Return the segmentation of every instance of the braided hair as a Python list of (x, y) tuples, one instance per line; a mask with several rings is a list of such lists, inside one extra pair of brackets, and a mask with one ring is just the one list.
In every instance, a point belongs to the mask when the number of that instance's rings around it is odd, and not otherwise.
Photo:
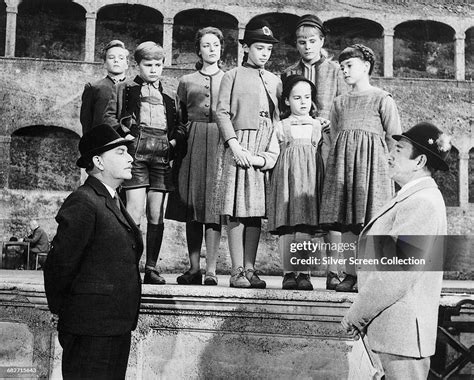
[(373, 71), (375, 64), (375, 55), (372, 49), (364, 45), (360, 44), (354, 44), (349, 47), (345, 48), (340, 54), (338, 58), (339, 63), (351, 58), (358, 58), (364, 61), (369, 62), (370, 66), (369, 71), (369, 75), (371, 75)]

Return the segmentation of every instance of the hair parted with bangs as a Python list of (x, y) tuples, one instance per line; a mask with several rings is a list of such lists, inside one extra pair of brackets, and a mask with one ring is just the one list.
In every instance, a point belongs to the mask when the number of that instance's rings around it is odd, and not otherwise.
[(345, 48), (340, 54), (338, 58), (339, 63), (351, 58), (358, 58), (364, 61), (369, 62), (370, 66), (369, 71), (369, 75), (371, 75), (373, 71), (375, 64), (375, 55), (372, 49), (364, 45), (360, 44), (354, 44), (349, 47)]
[(164, 51), (163, 47), (159, 44), (152, 41), (147, 41), (138, 45), (134, 53), (134, 59), (138, 65), (142, 60), (159, 60), (163, 59), (163, 63), (165, 59)]

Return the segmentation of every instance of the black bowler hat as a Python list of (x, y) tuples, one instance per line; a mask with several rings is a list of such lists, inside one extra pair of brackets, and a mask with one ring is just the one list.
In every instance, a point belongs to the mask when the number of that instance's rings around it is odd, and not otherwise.
[(309, 14), (308, 14), (301, 16), (298, 20), (295, 29), (296, 30), (302, 26), (309, 26), (318, 28), (323, 34), (324, 37), (327, 33), (327, 30), (324, 25), (321, 19), (315, 15)]
[(450, 170), (446, 162), (451, 146), (451, 138), (432, 124), (427, 122), (421, 122), (400, 135), (391, 135), (397, 141), (403, 138), (407, 140), (427, 156), (428, 161), (433, 168), (445, 171)]
[(251, 20), (247, 25), (245, 31), (243, 39), (238, 39), (241, 44), (245, 44), (249, 46), (255, 42), (259, 42), (275, 44), (279, 42), (274, 36), (269, 24), (265, 21), (261, 20)]
[(79, 142), (79, 149), (81, 156), (77, 161), (76, 165), (82, 168), (86, 168), (88, 165), (92, 157), (98, 155), (121, 145), (129, 146), (134, 140), (123, 139), (111, 126), (105, 124), (101, 124), (91, 129), (83, 135)]

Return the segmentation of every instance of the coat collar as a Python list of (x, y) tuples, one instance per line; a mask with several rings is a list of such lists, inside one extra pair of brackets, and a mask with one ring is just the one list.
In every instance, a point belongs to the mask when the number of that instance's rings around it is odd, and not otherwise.
[(100, 196), (104, 197), (106, 206), (112, 211), (119, 221), (127, 227), (134, 227), (135, 223), (130, 224), (130, 220), (127, 220), (126, 216), (117, 206), (106, 187), (102, 183), (102, 182), (93, 176), (89, 176), (84, 184), (89, 186)]
[(398, 203), (401, 202), (412, 195), (422, 190), (430, 188), (438, 188), (437, 184), (431, 176), (425, 178), (417, 183), (417, 184), (409, 188), (401, 194), (397, 194), (393, 199), (380, 209), (378, 213), (370, 220), (361, 232), (361, 236), (369, 229), (374, 222), (392, 208)]

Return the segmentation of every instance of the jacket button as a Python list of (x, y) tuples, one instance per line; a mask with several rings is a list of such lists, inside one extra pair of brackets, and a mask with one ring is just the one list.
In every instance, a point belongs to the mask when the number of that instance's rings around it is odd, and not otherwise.
[(207, 94), (204, 96), (208, 97), (211, 95)]
[(204, 78), (208, 81), (209, 81), (209, 78), (207, 77)]
[(136, 245), (134, 243), (132, 246), (133, 249), (136, 249)]
[(209, 113), (205, 113), (205, 116), (208, 117), (209, 115)]
[(210, 104), (205, 104), (205, 108), (206, 106), (208, 109), (209, 105)]

